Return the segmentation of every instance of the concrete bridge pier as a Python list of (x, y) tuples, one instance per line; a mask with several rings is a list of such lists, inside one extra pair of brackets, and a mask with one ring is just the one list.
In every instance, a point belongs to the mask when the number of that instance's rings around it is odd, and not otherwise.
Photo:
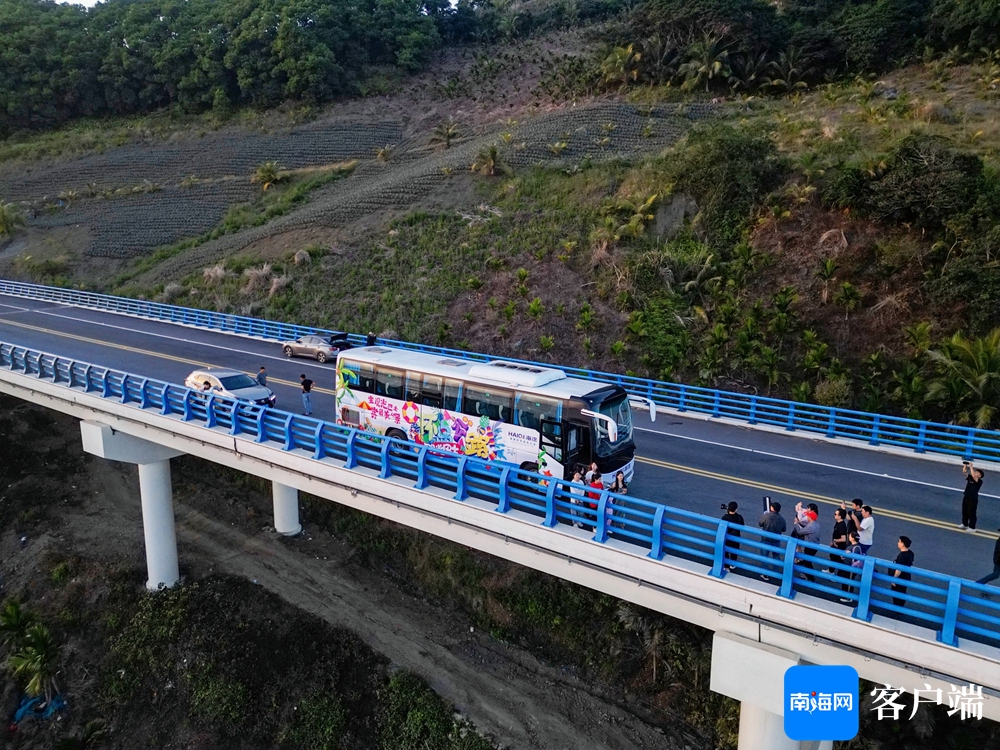
[(789, 667), (798, 665), (800, 661), (798, 655), (727, 633), (716, 631), (713, 642), (711, 679), (710, 684), (711, 690), (741, 701), (738, 750), (827, 750), (833, 743), (802, 743), (788, 738), (784, 732), (784, 673)]
[(148, 577), (146, 588), (152, 591), (172, 586), (179, 580), (179, 569), (171, 485), (170, 459), (183, 453), (149, 441), (114, 431), (110, 426), (90, 421), (81, 421), (82, 446), (86, 452), (111, 460), (137, 464), (138, 468)]
[(295, 536), (303, 530), (299, 521), (298, 493), (296, 488), (273, 481), (273, 501), (274, 527), (277, 532), (287, 536)]

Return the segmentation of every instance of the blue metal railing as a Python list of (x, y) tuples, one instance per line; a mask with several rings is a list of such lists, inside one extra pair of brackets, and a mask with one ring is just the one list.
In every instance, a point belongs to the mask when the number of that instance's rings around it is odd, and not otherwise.
[[(569, 375), (597, 382), (619, 384), (631, 394), (647, 398), (661, 407), (739, 421), (749, 425), (763, 425), (864, 442), (873, 446), (887, 446), (908, 449), (916, 452), (953, 456), (969, 460), (1000, 461), (1000, 435), (997, 431), (937, 423), (673, 383), (585, 369), (563, 367)], [(329, 335), (334, 331), (133, 299), (4, 280), (0, 280), (0, 293), (169, 322), (274, 341), (292, 340), (304, 335)], [(414, 351), (443, 354), (453, 357), (482, 361), (497, 359), (484, 354), (394, 340), (382, 340), (388, 345)], [(526, 360), (502, 358), (510, 361), (543, 366), (552, 366)], [(365, 337), (354, 334), (349, 337), (354, 344), (362, 344)]]
[[(473, 498), (490, 504), (500, 513), (518, 512), (562, 533), (585, 535), (602, 544), (614, 539), (653, 559), (682, 558), (706, 566), (706, 574), (722, 579), (732, 572), (755, 579), (763, 576), (774, 584), (778, 596), (790, 599), (800, 594), (848, 603), (853, 618), (869, 621), (874, 613), (907, 621), (934, 632), (939, 641), (958, 647), (959, 637), (1000, 646), (1000, 598), (992, 598), (988, 586), (918, 568), (904, 568), (883, 560), (840, 551), (671, 507), (489, 463), (299, 415), (295, 415), (5, 343), (0, 343), (0, 367), (162, 414), (291, 451), (303, 451), (317, 461), (336, 461), (348, 469), (369, 468), (382, 478), (399, 477), (420, 490), (432, 487), (444, 490), (458, 503)], [(903, 582), (893, 576), (897, 569), (909, 573), (913, 579)], [(906, 591), (892, 590), (892, 584), (904, 583)]]

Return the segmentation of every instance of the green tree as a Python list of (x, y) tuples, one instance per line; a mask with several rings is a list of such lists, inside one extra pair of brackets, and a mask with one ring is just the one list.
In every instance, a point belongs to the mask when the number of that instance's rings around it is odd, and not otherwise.
[(636, 81), (639, 75), (639, 64), (642, 56), (631, 44), (626, 46), (613, 48), (601, 63), (600, 69), (605, 85), (616, 88), (619, 92), (626, 90), (629, 84)]
[(19, 649), (25, 638), (29, 627), (37, 622), (37, 616), (32, 612), (24, 608), (18, 599), (10, 599), (5, 601), (0, 612), (0, 641), (15, 652)]
[(845, 281), (841, 285), (834, 298), (834, 302), (845, 310), (845, 320), (849, 320), (849, 314), (861, 306), (863, 299), (861, 292), (854, 285), (849, 282)]
[(494, 176), (498, 174), (509, 175), (514, 171), (507, 165), (499, 148), (495, 143), (482, 148), (477, 154), (475, 160), (470, 167), (472, 172), (486, 176)]
[(443, 145), (445, 149), (449, 148), (453, 140), (459, 137), (460, 133), (460, 129), (458, 124), (451, 116), (449, 119), (437, 125), (432, 132), (429, 142), (430, 145)]
[(693, 90), (703, 85), (708, 93), (712, 84), (727, 80), (731, 72), (728, 64), (729, 56), (728, 46), (721, 37), (715, 37), (706, 33), (701, 40), (692, 44), (687, 53), (687, 60), (679, 68), (678, 73), (684, 80), (682, 88), (687, 91)]
[(7, 236), (13, 233), (16, 228), (24, 222), (23, 213), (13, 204), (0, 201), (0, 236)]
[(950, 388), (946, 383), (950, 380), (960, 386), (956, 405), (959, 411), (955, 418), (961, 423), (973, 425), (983, 429), (990, 428), (996, 423), (1000, 404), (1000, 327), (980, 338), (967, 338), (958, 332), (938, 348), (927, 350), (928, 359), (937, 367), (939, 377), (931, 383), (928, 395), (933, 400), (948, 400), (956, 395), (953, 384)]
[(8, 659), (8, 667), (13, 676), (25, 681), (25, 692), (32, 696), (43, 696), (50, 701), (57, 688), (55, 677), (60, 648), (47, 628), (41, 622), (28, 626), (19, 650)]
[(257, 167), (253, 176), (251, 182), (257, 184), (261, 184), (263, 190), (266, 191), (273, 185), (287, 178), (282, 166), (278, 161), (269, 161), (261, 164)]
[(823, 283), (821, 298), (823, 305), (827, 304), (829, 297), (829, 285), (835, 279), (838, 268), (835, 258), (825, 258), (821, 260), (820, 268), (816, 272), (816, 277), (820, 279)]
[(798, 47), (791, 47), (779, 54), (778, 59), (770, 63), (769, 68), (772, 74), (765, 80), (769, 87), (783, 94), (789, 94), (797, 90), (804, 89), (808, 86), (806, 79), (812, 72), (812, 68), (804, 62), (802, 52)]

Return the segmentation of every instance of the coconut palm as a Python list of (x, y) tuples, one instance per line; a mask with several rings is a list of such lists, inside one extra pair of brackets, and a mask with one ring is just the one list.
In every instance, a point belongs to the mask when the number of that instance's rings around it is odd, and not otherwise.
[(428, 144), (432, 145), (442, 144), (446, 150), (450, 147), (452, 141), (459, 137), (460, 131), (458, 123), (450, 116), (449, 119), (441, 123), (434, 128)]
[(823, 305), (827, 304), (829, 296), (829, 283), (834, 280), (837, 269), (837, 264), (835, 259), (831, 258), (825, 258), (821, 260), (821, 264), (815, 275), (823, 282), (823, 288), (821, 296)]
[(615, 47), (602, 62), (600, 67), (604, 83), (609, 86), (616, 86), (619, 91), (624, 91), (629, 84), (637, 80), (639, 73), (639, 65), (642, 55), (634, 49), (634, 44), (623, 47)]
[(18, 651), (29, 627), (37, 621), (35, 614), (24, 608), (18, 600), (12, 599), (5, 602), (0, 612), (0, 642), (10, 647), (12, 651)]
[(735, 55), (729, 59), (731, 73), (728, 82), (733, 92), (751, 92), (757, 90), (765, 81), (765, 74), (769, 68), (768, 53), (764, 51), (757, 54), (750, 53)]
[(834, 302), (845, 309), (845, 320), (848, 320), (850, 313), (860, 307), (863, 299), (861, 293), (852, 283), (844, 281), (834, 298)]
[(939, 378), (931, 383), (929, 390), (929, 398), (942, 401), (959, 396), (956, 405), (959, 410), (956, 420), (984, 429), (994, 426), (1000, 413), (1000, 327), (981, 338), (966, 338), (962, 333), (957, 333), (937, 349), (927, 349), (927, 356), (938, 368)]
[(503, 155), (497, 145), (493, 144), (481, 149), (476, 156), (475, 160), (471, 166), (471, 171), (486, 176), (494, 176), (498, 173), (506, 175), (510, 175), (514, 172), (506, 163), (503, 159)]
[(680, 66), (678, 72), (684, 79), (683, 90), (693, 90), (704, 84), (706, 92), (710, 90), (712, 83), (720, 80), (725, 81), (730, 75), (728, 47), (721, 38), (706, 34), (703, 38), (690, 47), (687, 54), (687, 61)]
[(80, 734), (70, 737), (61, 740), (55, 744), (54, 750), (93, 750), (107, 734), (106, 723), (101, 719), (94, 719), (86, 723)]
[(25, 681), (25, 692), (31, 696), (44, 696), (48, 702), (58, 688), (55, 681), (56, 665), (60, 649), (46, 626), (40, 623), (35, 623), (27, 628), (21, 647), (15, 654), (8, 659), (8, 666), (13, 675)]
[(252, 183), (258, 183), (262, 185), (262, 189), (266, 191), (271, 186), (285, 179), (287, 175), (283, 171), (282, 165), (276, 161), (267, 161), (258, 166), (251, 180)]
[(645, 655), (651, 662), (653, 684), (657, 682), (657, 665), (662, 662), (666, 665), (662, 652), (669, 643), (676, 640), (676, 634), (668, 631), (664, 628), (664, 623), (653, 617), (647, 616), (640, 613), (629, 604), (620, 604), (617, 615), (619, 621), (625, 629), (638, 635)]
[(662, 83), (670, 80), (676, 75), (681, 53), (672, 42), (663, 38), (658, 33), (642, 41), (641, 74), (655, 83)]
[(784, 52), (780, 53), (778, 59), (770, 64), (769, 68), (772, 74), (767, 80), (767, 85), (772, 88), (785, 94), (789, 94), (797, 90), (809, 87), (805, 79), (812, 73), (812, 67), (805, 64), (800, 48), (791, 47)]
[(24, 218), (20, 210), (13, 204), (0, 201), (0, 236), (5, 236), (13, 233), (17, 226), (23, 224)]

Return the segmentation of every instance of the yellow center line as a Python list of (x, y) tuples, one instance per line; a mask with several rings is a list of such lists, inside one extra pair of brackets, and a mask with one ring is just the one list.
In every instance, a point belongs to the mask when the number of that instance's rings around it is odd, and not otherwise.
[[(840, 507), (842, 500), (827, 496), (731, 476), (719, 473), (636, 455), (635, 460), (642, 463), (720, 481), (782, 494), (796, 498)], [(961, 533), (965, 533), (955, 525), (942, 521), (908, 514), (879, 507), (878, 515)], [(979, 529), (976, 534), (995, 539), (1000, 535)]]
[[(204, 368), (216, 367), (228, 369), (234, 369), (228, 367), (186, 358), (155, 351), (106, 341), (13, 321), (0, 318), (0, 325), (9, 325), (97, 345), (191, 365), (195, 367)], [(300, 383), (271, 377), (269, 376), (268, 381), (300, 389)], [(311, 390), (316, 392), (334, 395), (336, 391), (315, 387)]]
[[(841, 502), (839, 499), (779, 486), (731, 476), (687, 466), (644, 457), (636, 456), (635, 460), (643, 463), (729, 483), (745, 486), (821, 503), (839, 506)], [(0, 326), (8, 325), (105, 347), (182, 363), (202, 368), (222, 366), (141, 348), (130, 346), (0, 318)], [(957, 526), (944, 522), (880, 508), (879, 515), (958, 532)], [(295, 388), (301, 387), (299, 383), (270, 377), (268, 381)], [(314, 386), (313, 391), (334, 396), (335, 391)], [(991, 538), (997, 538), (998, 534), (979, 530), (977, 534)]]

